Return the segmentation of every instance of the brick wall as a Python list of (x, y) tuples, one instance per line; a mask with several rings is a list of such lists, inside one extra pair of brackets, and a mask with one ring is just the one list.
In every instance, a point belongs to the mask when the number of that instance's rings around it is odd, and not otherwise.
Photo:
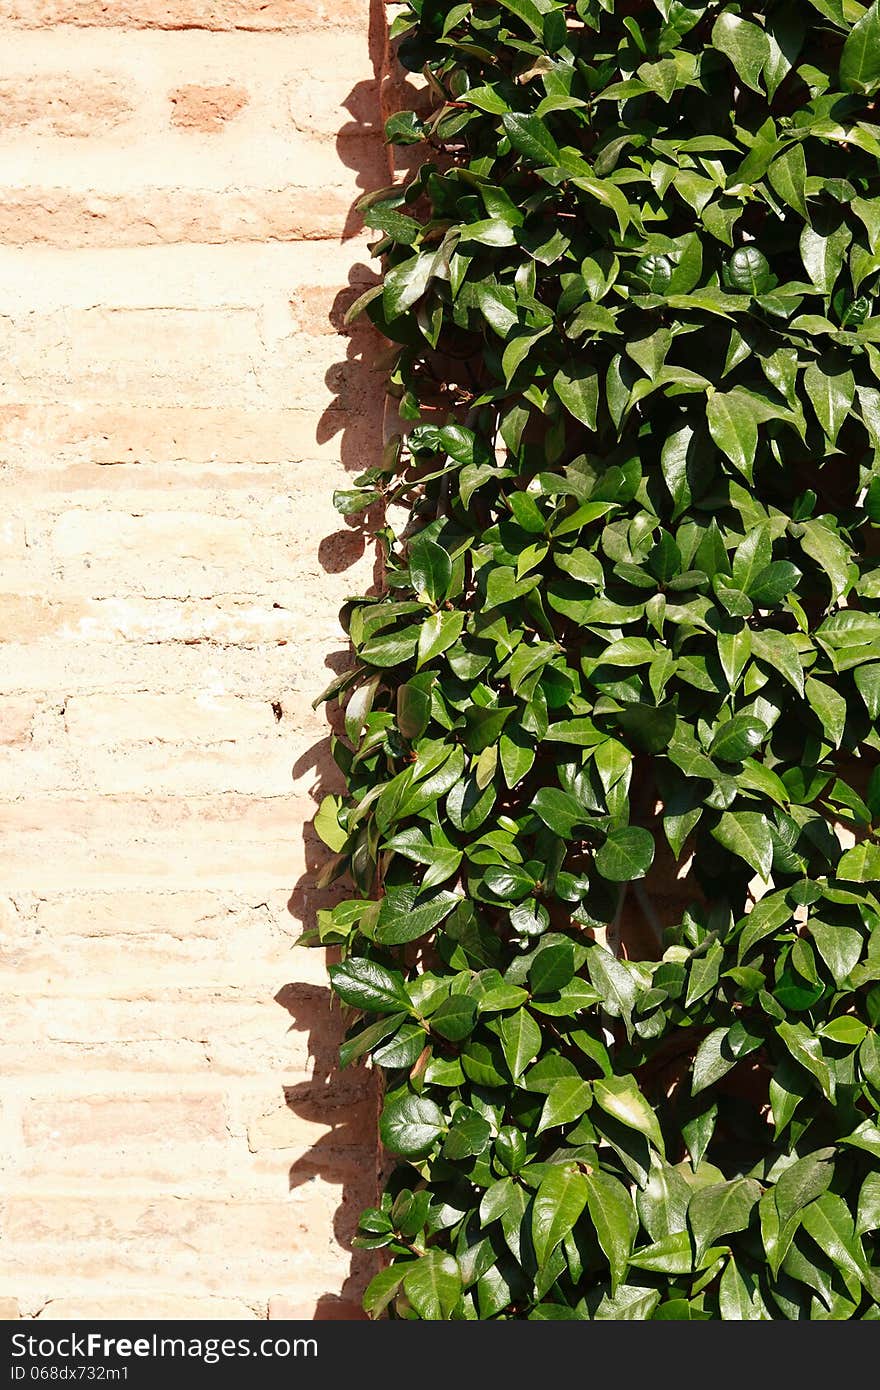
[(342, 597), (370, 582), (372, 558), (331, 508), (331, 490), (373, 457), (381, 429), (380, 388), (363, 330), (342, 338), (332, 325), (371, 274), (351, 205), (360, 190), (388, 182), (377, 108), (385, 16), (376, 0), (0, 0), (0, 987), (1, 993), (0, 1316), (350, 1316), (366, 1273), (346, 1244), (376, 1181), (375, 1099), (363, 1073), (330, 1080), (337, 1045), (321, 958), (292, 944), (315, 905), (307, 877), (319, 854), (308, 829), (315, 791), (332, 786), (322, 719), (309, 705), (344, 657), (336, 615)]

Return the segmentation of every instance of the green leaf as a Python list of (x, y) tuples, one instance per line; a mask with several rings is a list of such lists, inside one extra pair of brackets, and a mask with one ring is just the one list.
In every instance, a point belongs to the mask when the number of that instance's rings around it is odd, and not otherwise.
[(413, 1094), (405, 1094), (387, 1101), (381, 1114), (379, 1127), (381, 1140), (384, 1146), (392, 1152), (408, 1158), (423, 1157), (435, 1145), (445, 1127), (443, 1116), (438, 1106), (429, 1098)]
[(531, 800), (531, 808), (553, 832), (565, 839), (570, 839), (576, 825), (583, 823), (588, 813), (570, 794), (554, 787), (542, 787)]
[(535, 761), (535, 749), (519, 730), (503, 732), (499, 744), (499, 753), (505, 781), (509, 789), (513, 789), (529, 772)]
[(559, 147), (553, 139), (543, 121), (536, 117), (513, 112), (502, 115), (502, 125), (513, 148), (518, 152), (540, 167), (558, 165), (561, 159)]
[(858, 667), (853, 674), (856, 686), (872, 719), (876, 720), (880, 714), (880, 664), (872, 664)]
[(739, 762), (749, 757), (759, 749), (768, 732), (765, 725), (759, 720), (751, 716), (740, 714), (722, 724), (714, 736), (710, 749), (710, 756), (719, 758), (728, 762)]
[(806, 225), (800, 237), (800, 251), (804, 266), (810, 279), (821, 294), (828, 295), (832, 293), (843, 263), (845, 253), (853, 235), (843, 221), (833, 225), (825, 221)]
[(432, 1031), (452, 1042), (460, 1042), (471, 1034), (476, 1022), (478, 1005), (476, 1000), (463, 994), (453, 994), (433, 1012), (430, 1018), (430, 1026)]
[(402, 736), (412, 741), (420, 738), (427, 728), (430, 719), (431, 703), (431, 691), (425, 688), (424, 677), (417, 677), (415, 681), (406, 683), (397, 688), (397, 726)]
[(752, 653), (754, 657), (766, 663), (771, 671), (777, 672), (795, 689), (799, 696), (804, 695), (804, 676), (796, 643), (786, 634), (777, 632), (771, 629), (757, 630), (752, 632)]
[(666, 1274), (690, 1274), (693, 1268), (693, 1254), (690, 1236), (686, 1230), (680, 1230), (666, 1236), (654, 1244), (641, 1248), (631, 1255), (629, 1263), (635, 1268)]
[(534, 1198), (531, 1222), (532, 1241), (539, 1270), (544, 1268), (558, 1246), (573, 1229), (586, 1205), (588, 1196), (587, 1180), (575, 1167), (558, 1164), (549, 1165)]
[(664, 1151), (663, 1138), (655, 1112), (640, 1091), (634, 1077), (629, 1075), (600, 1078), (593, 1083), (594, 1100), (603, 1110), (629, 1128), (644, 1134), (662, 1155)]
[(650, 831), (637, 827), (622, 827), (610, 833), (605, 843), (597, 852), (595, 858), (596, 867), (603, 877), (613, 882), (627, 882), (644, 877), (653, 862), (654, 854), (654, 841)]
[(819, 1247), (843, 1273), (867, 1285), (869, 1281), (864, 1253), (855, 1232), (853, 1219), (845, 1203), (840, 1196), (827, 1192), (802, 1210), (801, 1220), (804, 1227)]
[(460, 900), (456, 894), (446, 891), (425, 895), (421, 894), (418, 885), (408, 884), (388, 889), (380, 907), (375, 939), (385, 945), (399, 945), (416, 939), (428, 933), (447, 917)]
[(722, 1320), (763, 1320), (756, 1297), (755, 1279), (742, 1271), (732, 1256), (726, 1264), (719, 1286), (719, 1308)]
[(762, 1194), (760, 1186), (754, 1179), (740, 1178), (729, 1182), (722, 1182), (699, 1188), (693, 1194), (689, 1208), (689, 1221), (694, 1237), (697, 1263), (701, 1260), (707, 1249), (721, 1236), (743, 1231), (748, 1226), (752, 1210)]
[(692, 1094), (697, 1094), (720, 1079), (736, 1065), (737, 1059), (728, 1046), (729, 1027), (720, 1027), (711, 1032), (700, 1044), (694, 1059), (692, 1079)]
[(832, 601), (839, 599), (847, 590), (849, 583), (849, 568), (851, 560), (851, 552), (835, 532), (821, 522), (811, 520), (803, 523), (800, 544), (805, 553), (815, 560), (820, 567), (827, 575), (831, 585)]
[(541, 1029), (526, 1009), (520, 1008), (513, 1014), (501, 1020), (497, 1027), (504, 1056), (514, 1081), (519, 1079), (528, 1064), (534, 1060), (540, 1050), (542, 1039)]
[(716, 444), (742, 474), (751, 481), (758, 440), (758, 428), (754, 410), (750, 406), (747, 394), (740, 389), (727, 393), (715, 392), (709, 399), (707, 409), (707, 419), (711, 435)]
[(637, 995), (635, 981), (631, 971), (608, 951), (597, 945), (590, 950), (587, 959), (587, 967), (592, 983), (599, 992), (607, 1010), (612, 1016), (623, 1018), (628, 1034), (631, 1030), (631, 1018)]
[(489, 1145), (491, 1137), (491, 1127), (488, 1121), (476, 1111), (466, 1106), (455, 1112), (443, 1146), (443, 1157), (454, 1162), (477, 1156), (483, 1153)]
[(801, 1023), (782, 1022), (777, 1025), (776, 1032), (796, 1062), (815, 1077), (827, 1099), (834, 1101), (835, 1085), (834, 1078), (823, 1055), (820, 1041)]
[(804, 374), (804, 388), (831, 446), (835, 444), (841, 428), (850, 414), (855, 394), (855, 381), (852, 371), (847, 368), (835, 370), (831, 364), (811, 361)]
[(514, 229), (508, 222), (500, 218), (486, 218), (465, 225), (462, 229), (459, 238), (459, 245), (474, 242), (493, 247), (509, 247), (514, 245), (516, 240)]
[(773, 854), (773, 846), (768, 824), (764, 815), (757, 812), (724, 812), (712, 832), (713, 837), (725, 848), (748, 864), (766, 881), (769, 877)]
[(859, 1196), (857, 1217), (855, 1230), (857, 1236), (867, 1232), (873, 1232), (880, 1229), (880, 1173), (875, 1172), (867, 1175), (862, 1185)]
[(865, 841), (844, 854), (838, 863), (836, 873), (839, 878), (851, 883), (877, 883), (880, 879), (880, 846), (869, 841)]
[(770, 288), (772, 279), (769, 264), (765, 256), (755, 246), (746, 246), (735, 250), (728, 263), (728, 273), (730, 282), (736, 290), (754, 296), (758, 296), (764, 293)]
[(597, 1168), (585, 1177), (587, 1206), (600, 1245), (609, 1263), (613, 1295), (625, 1276), (630, 1255), (638, 1229), (638, 1220), (628, 1191), (617, 1179)]
[(553, 382), (556, 393), (570, 414), (592, 431), (596, 429), (599, 397), (599, 380), (596, 368), (589, 364), (571, 363), (558, 371)]
[(809, 920), (809, 930), (819, 953), (839, 988), (849, 976), (861, 957), (863, 946), (863, 940), (860, 932), (851, 927), (828, 925), (811, 916)]
[(554, 1083), (552, 1090), (548, 1093), (536, 1133), (540, 1134), (548, 1129), (570, 1123), (580, 1118), (592, 1105), (592, 1091), (589, 1083), (577, 1077), (562, 1077)]
[(358, 654), (363, 661), (379, 668), (390, 668), (404, 663), (414, 658), (419, 640), (419, 629), (414, 626), (408, 626), (394, 633), (386, 634), (370, 639), (360, 647)]
[(319, 809), (313, 821), (313, 825), (321, 840), (328, 848), (337, 853), (342, 851), (348, 842), (349, 833), (338, 824), (338, 812), (341, 806), (340, 799), (332, 794), (323, 798)]
[(455, 1257), (438, 1249), (432, 1249), (408, 1266), (403, 1278), (403, 1288), (410, 1303), (423, 1320), (449, 1320), (461, 1296), (462, 1288), (461, 1274)]
[(770, 183), (775, 192), (806, 221), (808, 217), (805, 192), (807, 171), (803, 145), (799, 143), (790, 146), (770, 167), (768, 174)]
[(447, 552), (435, 542), (423, 536), (417, 536), (410, 545), (410, 576), (417, 595), (436, 603), (446, 597), (452, 578), (452, 562)]
[(874, 2), (850, 32), (841, 55), (839, 71), (840, 82), (845, 90), (870, 95), (880, 87), (880, 3)]
[(573, 943), (565, 941), (543, 947), (538, 951), (529, 968), (528, 976), (531, 993), (538, 995), (554, 994), (571, 980), (575, 972), (575, 956)]
[(839, 747), (843, 738), (847, 716), (846, 699), (829, 685), (811, 678), (806, 680), (805, 691), (808, 702), (819, 718), (826, 736), (835, 748)]
[(713, 47), (725, 54), (733, 65), (738, 75), (746, 85), (756, 92), (761, 92), (759, 82), (764, 66), (771, 57), (770, 44), (763, 30), (726, 10), (718, 19), (713, 27), (711, 39)]
[(539, 40), (543, 37), (543, 21), (544, 17), (541, 10), (532, 0), (498, 0), (499, 4), (524, 23)]
[(749, 596), (757, 607), (766, 608), (773, 608), (794, 589), (801, 577), (801, 571), (789, 561), (778, 561), (770, 564), (760, 572), (747, 590)]
[(399, 1290), (406, 1271), (406, 1265), (395, 1265), (378, 1272), (371, 1280), (365, 1292), (363, 1302), (364, 1310), (373, 1318), (378, 1318), (383, 1313)]
[(514, 706), (487, 708), (476, 706), (469, 706), (465, 712), (465, 730), (462, 738), (466, 747), (471, 754), (478, 754), (491, 745), (496, 743), (509, 718), (516, 712)]
[(330, 965), (328, 972), (334, 991), (347, 1004), (367, 1012), (380, 1013), (391, 1013), (401, 1009), (410, 1012), (410, 1002), (401, 973), (390, 971), (378, 963), (362, 957), (350, 957), (340, 965)]
[(417, 670), (422, 668), (457, 642), (463, 631), (465, 616), (461, 611), (431, 613), (419, 630), (417, 654)]

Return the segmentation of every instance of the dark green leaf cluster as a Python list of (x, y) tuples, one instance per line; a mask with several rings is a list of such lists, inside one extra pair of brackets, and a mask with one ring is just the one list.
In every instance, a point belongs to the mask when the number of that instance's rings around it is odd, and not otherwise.
[(369, 1057), (386, 1075), (381, 1140), (401, 1160), (379, 1207), (362, 1216), (360, 1243), (392, 1257), (366, 1294), (369, 1312), (418, 1319), (856, 1319), (880, 1317), (880, 770), (880, 5), (838, 0), (700, 4), (674, 0), (412, 0), (392, 25), (400, 62), (426, 78), (433, 103), (390, 118), (388, 139), (425, 148), (412, 177), (363, 200), (385, 276), (357, 305), (395, 346), (389, 384), (404, 425), (380, 462), (337, 499), (346, 514), (384, 502), (387, 589), (344, 610), (356, 663), (326, 694), (344, 705), (345, 735), (334, 742), (348, 795), (324, 802), (317, 825), (356, 895), (321, 915), (314, 940), (342, 949), (333, 987), (355, 1014), (341, 1060)]

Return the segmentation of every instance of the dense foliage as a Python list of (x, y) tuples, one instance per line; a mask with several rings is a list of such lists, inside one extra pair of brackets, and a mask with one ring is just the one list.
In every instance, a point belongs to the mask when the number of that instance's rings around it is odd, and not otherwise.
[[(387, 590), (346, 607), (356, 664), (325, 695), (344, 704), (345, 737), (334, 742), (349, 794), (324, 802), (317, 823), (356, 896), (321, 914), (314, 941), (343, 948), (332, 984), (353, 1015), (342, 1063), (369, 1056), (386, 1074), (381, 1140), (401, 1160), (379, 1208), (362, 1215), (361, 1243), (393, 1258), (366, 1294), (371, 1313), (428, 1319), (855, 1319), (880, 1317), (880, 840), (880, 122), (880, 4), (817, 0), (706, 4), (663, 0), (412, 0), (392, 25), (400, 62), (426, 76), (432, 102), (388, 121), (389, 140), (426, 147), (418, 173), (363, 200), (385, 276), (357, 305), (396, 347), (389, 380), (407, 430), (337, 503), (345, 513), (386, 504)], [(657, 940), (654, 952), (616, 949), (618, 928), (639, 913)], [(657, 910), (673, 883), (682, 896), (672, 923)]]

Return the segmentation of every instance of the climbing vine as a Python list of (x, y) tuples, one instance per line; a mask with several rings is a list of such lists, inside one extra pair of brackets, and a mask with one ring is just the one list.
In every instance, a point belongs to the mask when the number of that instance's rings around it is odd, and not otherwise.
[(340, 949), (332, 986), (351, 1014), (341, 1064), (369, 1057), (385, 1074), (381, 1141), (399, 1161), (378, 1208), (363, 1213), (358, 1241), (390, 1258), (365, 1295), (370, 1314), (420, 1319), (840, 1320), (880, 1317), (880, 841), (880, 5), (838, 0), (698, 4), (667, 0), (409, 0), (391, 26), (398, 60), (428, 85), (386, 128), (390, 142), (420, 147), (418, 172), (362, 200), (384, 276), (356, 305), (395, 347), (387, 381), (403, 426), (380, 460), (335, 500), (346, 515), (382, 508), (385, 592), (353, 599), (343, 611), (355, 663), (324, 695), (345, 709), (334, 751), (348, 792), (324, 801), (316, 824), (334, 856), (323, 878), (348, 877), (353, 895), (322, 913), (309, 941)]

